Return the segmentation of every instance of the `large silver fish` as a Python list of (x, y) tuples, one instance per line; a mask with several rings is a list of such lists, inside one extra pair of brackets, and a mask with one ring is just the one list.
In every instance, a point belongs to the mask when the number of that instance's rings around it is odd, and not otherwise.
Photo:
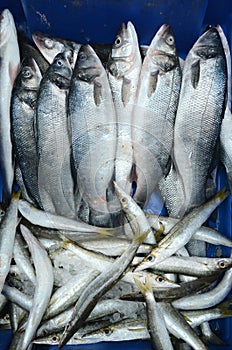
[(21, 69), (15, 81), (12, 93), (11, 112), (12, 138), (17, 161), (19, 165), (27, 192), (34, 202), (41, 206), (39, 195), (37, 174), (38, 160), (36, 145), (35, 124), (37, 96), (42, 76), (38, 66), (34, 59), (27, 58), (23, 61)]
[(114, 163), (116, 148), (116, 117), (110, 88), (105, 70), (94, 50), (88, 44), (80, 49), (74, 70), (70, 88), (69, 101), (69, 115), (72, 132), (72, 146), (74, 163), (76, 174), (76, 180), (79, 191), (84, 200), (90, 206), (90, 222), (95, 225), (104, 226), (109, 225), (110, 215), (108, 211), (106, 194), (112, 178), (114, 169)]
[(144, 204), (150, 197), (163, 173), (165, 172), (170, 155), (173, 143), (174, 121), (178, 102), (181, 80), (181, 71), (173, 34), (169, 25), (163, 25), (156, 34), (149, 47), (143, 63), (138, 84), (133, 116), (133, 127), (132, 134), (136, 180), (137, 186), (134, 198), (139, 203)]
[(14, 20), (12, 15), (8, 9), (5, 9), (0, 15), (0, 79), (1, 83), (0, 104), (0, 166), (3, 182), (3, 191), (8, 201), (10, 198), (14, 174), (13, 169), (12, 148), (10, 126), (10, 110), (11, 94), (15, 78), (18, 72), (20, 63), (19, 49), (18, 45), (17, 36)]
[(37, 128), (37, 149), (39, 161), (38, 166), (38, 179), (39, 193), (43, 209), (50, 213), (62, 215), (68, 217), (75, 217), (74, 202), (74, 186), (71, 171), (71, 147), (69, 133), (67, 113), (67, 96), (72, 74), (71, 66), (69, 61), (72, 57), (71, 51), (67, 51), (57, 55), (52, 64), (46, 72), (41, 82), (37, 102), (36, 124)]
[(127, 25), (122, 24), (113, 45), (107, 66), (108, 76), (114, 102), (117, 118), (117, 147), (115, 163), (115, 179), (119, 186), (129, 194), (131, 190), (131, 173), (133, 161), (133, 155), (131, 133), (132, 113), (139, 76), (142, 61), (136, 32), (132, 23), (128, 21)]
[(217, 29), (213, 26), (198, 39), (190, 51), (185, 61), (180, 96), (175, 124), (174, 141), (174, 157), (177, 168), (182, 180), (184, 193), (184, 202), (179, 209), (179, 216), (194, 207), (203, 203), (206, 198), (206, 184), (208, 176), (215, 166), (213, 163), (219, 136), (222, 117), (225, 107), (225, 96), (227, 85), (227, 76), (225, 55), (221, 40)]

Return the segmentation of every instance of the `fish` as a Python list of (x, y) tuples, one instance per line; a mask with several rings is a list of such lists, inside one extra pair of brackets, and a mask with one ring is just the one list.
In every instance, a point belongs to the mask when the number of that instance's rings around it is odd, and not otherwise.
[(168, 303), (161, 302), (158, 304), (163, 314), (168, 331), (172, 334), (177, 338), (179, 339), (180, 338), (190, 345), (193, 349), (198, 350), (207, 350), (207, 348), (194, 331), (184, 318), (172, 305)]
[[(138, 221), (136, 226), (134, 222), (132, 226), (133, 228), (134, 236), (131, 243), (122, 255), (114, 261), (108, 269), (95, 278), (83, 292), (74, 307), (72, 316), (65, 329), (59, 344), (59, 348), (63, 347), (76, 331), (78, 329), (83, 325), (85, 320), (89, 315), (100, 298), (120, 280), (133, 259), (134, 256), (140, 245), (144, 240), (150, 231), (144, 223), (137, 219), (136, 214), (132, 209), (130, 215), (135, 217), (134, 219)], [(115, 189), (123, 209), (128, 211), (132, 208), (131, 203), (134, 202), (132, 198), (128, 195), (114, 182)], [(136, 212), (139, 208), (137, 205)]]
[(32, 38), (37, 47), (46, 60), (47, 60), (51, 65), (53, 61), (57, 54), (61, 53), (68, 49), (73, 51), (73, 58), (71, 64), (73, 69), (77, 56), (78, 53), (81, 46), (81, 44), (74, 41), (68, 40), (58, 37), (50, 36), (50, 35), (39, 32), (35, 32), (32, 34)]
[(89, 220), (90, 224), (100, 226), (110, 226), (110, 214), (108, 211), (106, 194), (112, 178), (114, 169), (114, 163), (116, 148), (116, 119), (114, 105), (106, 73), (104, 67), (91, 46), (85, 45), (79, 51), (78, 56), (72, 77), (69, 95), (68, 112), (72, 133), (72, 153), (74, 164), (76, 181), (79, 191), (85, 202), (89, 205), (90, 211), (90, 216)]
[(35, 124), (36, 112), (36, 106), (38, 93), (42, 76), (39, 68), (36, 62), (33, 58), (28, 58), (23, 60), (21, 68), (15, 80), (12, 92), (11, 105), (11, 116), (12, 138), (13, 146), (17, 161), (21, 171), (23, 180), (28, 194), (37, 205), (41, 207), (42, 206), (39, 194), (37, 169), (38, 167), (38, 158), (36, 144)]
[(131, 128), (132, 122), (132, 113), (135, 100), (135, 95), (142, 63), (136, 30), (130, 20), (127, 24), (123, 23), (120, 28), (112, 46), (111, 51), (107, 65), (107, 72), (116, 112), (117, 124), (117, 147), (115, 161), (115, 180), (120, 187), (128, 194), (130, 194), (132, 185), (131, 180), (131, 174), (133, 162), (133, 154)]
[(193, 209), (180, 221), (176, 224), (162, 240), (158, 243), (158, 247), (154, 248), (150, 254), (139, 264), (135, 271), (139, 271), (147, 268), (154, 267), (160, 262), (161, 262), (175, 253), (187, 243), (192, 238), (193, 234), (207, 219), (210, 215), (217, 207), (221, 203), (228, 197), (229, 194), (224, 187), (221, 191), (220, 191), (208, 201), (200, 206)]
[(11, 137), (10, 114), (10, 108), (12, 88), (20, 66), (20, 57), (16, 29), (13, 16), (9, 10), (5, 8), (0, 15), (0, 79), (1, 83), (0, 106), (0, 132), (1, 136), (0, 141), (0, 163), (2, 178), (5, 200), (9, 203), (11, 195), (14, 173), (13, 167), (12, 146)]
[(160, 350), (169, 350), (174, 349), (166, 327), (165, 321), (162, 313), (154, 296), (151, 286), (150, 281), (148, 275), (145, 280), (145, 284), (142, 284), (139, 280), (135, 278), (135, 282), (141, 291), (145, 299), (146, 303), (146, 310), (148, 325), (148, 329), (151, 339), (153, 349)]
[(135, 271), (139, 271), (148, 268), (155, 267), (159, 263), (163, 261), (175, 253), (187, 243), (192, 238), (193, 234), (207, 219), (210, 215), (218, 206), (221, 203), (228, 197), (229, 194), (224, 187), (221, 191), (220, 191), (208, 201), (200, 206), (193, 209), (180, 221), (176, 224), (164, 238), (158, 243), (158, 247), (154, 248), (150, 254), (139, 264)]
[(184, 193), (184, 202), (179, 208), (179, 218), (192, 208), (205, 202), (206, 198), (206, 185), (208, 177), (218, 163), (216, 155), (222, 118), (225, 108), (225, 97), (227, 86), (227, 75), (225, 54), (221, 40), (218, 31), (216, 27), (211, 27), (196, 41), (186, 58), (183, 72), (180, 96), (176, 115), (174, 133), (174, 158), (177, 170), (181, 176)]
[(163, 173), (165, 173), (170, 157), (173, 144), (174, 124), (179, 96), (181, 81), (181, 70), (177, 53), (174, 36), (171, 27), (165, 23), (157, 32), (149, 46), (141, 69), (140, 76), (137, 88), (132, 120), (132, 131), (133, 153), (134, 163), (135, 167), (136, 189), (134, 196), (135, 200), (142, 205), (146, 205), (152, 193), (155, 189)]
[(0, 226), (0, 292), (2, 291), (7, 275), (10, 269), (11, 260), (13, 256), (13, 250), (16, 231), (16, 228), (18, 224), (18, 205), (19, 201), (20, 191), (12, 194), (11, 201), (3, 219)]
[(37, 240), (26, 227), (21, 224), (20, 227), (21, 232), (28, 245), (33, 261), (35, 267), (36, 275), (36, 282), (32, 308), (31, 308), (26, 325), (24, 337), (22, 343), (21, 350), (27, 350), (33, 338), (45, 312), (49, 303), (53, 287), (53, 270), (51, 262), (48, 256), (46, 251), (40, 244)]
[(39, 193), (43, 209), (49, 213), (62, 215), (71, 218), (75, 218), (74, 195), (74, 184), (71, 171), (71, 144), (67, 114), (68, 92), (72, 75), (72, 69), (69, 61), (72, 57), (71, 51), (65, 51), (56, 56), (53, 62), (42, 78), (37, 100), (36, 119), (37, 136), (38, 170), (38, 181)]
[(74, 231), (78, 235), (79, 232), (86, 233), (92, 233), (96, 232), (105, 235), (111, 235), (116, 231), (113, 229), (103, 228), (90, 225), (78, 220), (71, 219), (64, 216), (52, 214), (46, 212), (35, 207), (26, 201), (20, 198), (19, 205), (19, 210), (22, 215), (30, 222), (35, 225), (38, 225), (42, 227), (60, 230)]

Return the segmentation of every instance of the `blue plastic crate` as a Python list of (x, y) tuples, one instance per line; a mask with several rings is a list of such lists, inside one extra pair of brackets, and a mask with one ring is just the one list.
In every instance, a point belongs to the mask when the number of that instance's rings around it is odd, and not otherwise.
[[(75, 40), (82, 43), (112, 43), (121, 23), (130, 20), (135, 26), (141, 44), (149, 44), (152, 38), (161, 25), (166, 23), (171, 25), (175, 36), (179, 55), (184, 58), (195, 41), (208, 25), (220, 24), (227, 36), (230, 46), (232, 45), (232, 1), (228, 0), (146, 0), (72, 0), (0, 0), (0, 12), (7, 7), (14, 16), (17, 27), (22, 29), (30, 38), (33, 31), (40, 31), (52, 35)], [(151, 344), (147, 341), (129, 341), (131, 342), (102, 343), (90, 345), (78, 345), (78, 349), (89, 350), (123, 349), (130, 350), (152, 350)], [(232, 239), (231, 220), (231, 195), (220, 207), (216, 222), (210, 222), (210, 225), (214, 226), (222, 233)], [(230, 319), (214, 322), (219, 331), (219, 335), (228, 345), (228, 349), (232, 349), (232, 323)], [(11, 330), (0, 330), (0, 350), (7, 350), (11, 337)], [(224, 170), (220, 168), (218, 179), (218, 187), (221, 188), (226, 182)], [(36, 349), (57, 349), (57, 346), (37, 346)], [(213, 257), (216, 248), (211, 246), (208, 250), (208, 255)], [(220, 346), (209, 346), (213, 350), (225, 349)], [(228, 256), (229, 250), (222, 247), (223, 254)], [(77, 349), (77, 346), (65, 346), (67, 350)]]

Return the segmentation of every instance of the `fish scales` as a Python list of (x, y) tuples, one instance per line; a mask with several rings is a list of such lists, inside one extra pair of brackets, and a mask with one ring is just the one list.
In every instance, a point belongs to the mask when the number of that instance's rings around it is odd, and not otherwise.
[(41, 82), (38, 98), (36, 119), (37, 131), (37, 148), (39, 160), (38, 169), (38, 178), (39, 192), (42, 204), (44, 210), (50, 213), (55, 214), (63, 215), (67, 217), (75, 217), (74, 207), (73, 182), (71, 171), (71, 147), (68, 127), (67, 110), (67, 102), (68, 90), (72, 73), (71, 67), (69, 61), (71, 51), (65, 51), (57, 55), (53, 63), (47, 71)]
[(153, 39), (149, 47), (143, 63), (138, 84), (134, 109), (133, 114), (133, 123), (132, 134), (136, 180), (137, 186), (134, 198), (138, 202), (143, 204), (147, 201), (154, 190), (161, 176), (166, 170), (172, 147), (173, 139), (174, 120), (178, 101), (181, 81), (181, 72), (173, 35), (171, 28), (167, 25), (163, 25), (159, 30)]
[(179, 102), (176, 116), (174, 136), (174, 157), (178, 171), (182, 179), (184, 191), (184, 202), (181, 209), (183, 213), (195, 206), (202, 204), (206, 198), (206, 182), (211, 169), (212, 162), (216, 149), (224, 107), (227, 79), (225, 55), (218, 32), (215, 28), (211, 28), (199, 38), (190, 51), (185, 61)]
[(36, 104), (39, 87), (42, 77), (38, 65), (34, 59), (25, 59), (22, 64), (21, 70), (16, 78), (12, 93), (11, 108), (11, 115), (12, 137), (14, 149), (17, 161), (18, 162), (26, 189), (30, 197), (34, 201), (41, 206), (38, 187), (37, 169), (38, 165), (38, 158), (36, 144), (36, 138), (34, 126), (36, 114)]
[(76, 180), (79, 191), (90, 208), (90, 223), (104, 226), (109, 223), (110, 217), (108, 211), (106, 194), (113, 175), (115, 154), (116, 150), (116, 117), (111, 93), (105, 70), (93, 49), (88, 44), (80, 49), (72, 79), (69, 97), (69, 115), (72, 132), (72, 151), (76, 175)]

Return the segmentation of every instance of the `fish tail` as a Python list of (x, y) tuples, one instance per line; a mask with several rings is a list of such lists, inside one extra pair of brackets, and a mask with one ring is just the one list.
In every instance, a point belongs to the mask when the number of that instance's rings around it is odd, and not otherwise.
[(221, 316), (226, 317), (232, 317), (232, 309), (230, 309), (232, 305), (232, 296), (230, 296), (227, 300), (221, 303), (216, 307), (219, 308), (221, 312)]
[(224, 187), (213, 197), (216, 199), (220, 199), (220, 201), (222, 201), (226, 198), (227, 198), (230, 193), (227, 189), (226, 191), (226, 187)]
[(18, 190), (13, 192), (12, 195), (12, 199), (19, 199), (21, 194), (21, 190), (19, 188)]
[(143, 295), (144, 295), (149, 292), (152, 292), (152, 288), (149, 275), (147, 275), (145, 279), (145, 283), (142, 283), (139, 279), (138, 277), (134, 276), (133, 276), (135, 283)]

